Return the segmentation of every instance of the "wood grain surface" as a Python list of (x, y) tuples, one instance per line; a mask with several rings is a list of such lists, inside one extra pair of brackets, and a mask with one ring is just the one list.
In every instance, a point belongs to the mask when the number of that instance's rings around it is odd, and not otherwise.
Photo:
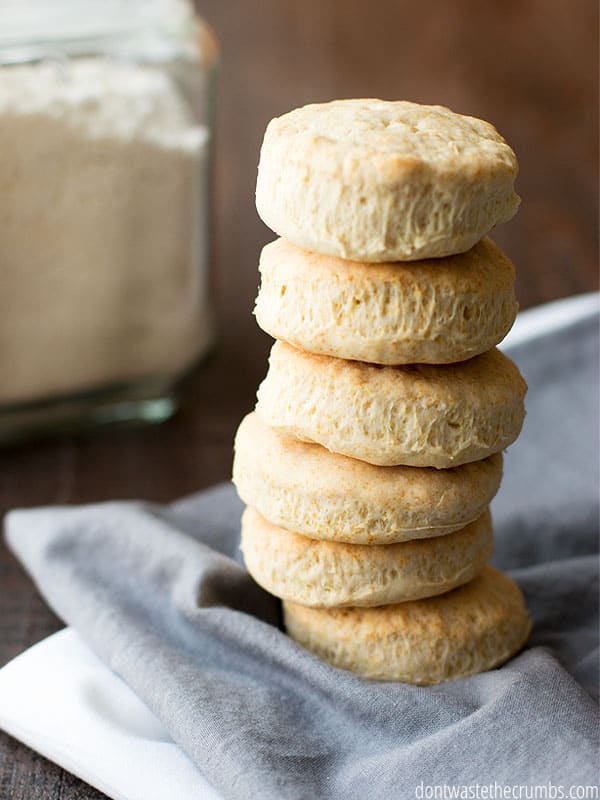
[[(340, 0), (202, 0), (197, 4), (221, 40), (218, 146), (215, 195), (215, 272), (221, 333), (219, 348), (194, 380), (180, 415), (162, 427), (115, 432), (9, 448), (0, 452), (0, 508), (135, 497), (164, 502), (230, 477), (232, 437), (239, 418), (253, 406), (256, 386), (263, 375), (270, 340), (256, 328), (251, 313), (257, 282), (257, 258), (261, 246), (273, 237), (255, 215), (253, 196), (258, 149), (268, 119), (304, 103), (341, 97), (368, 96), (436, 103), (492, 121), (516, 150), (522, 167), (517, 188), (524, 201), (516, 218), (493, 233), (518, 266), (518, 296), (522, 307), (597, 288), (596, 220), (597, 216), (597, 4), (592, 0), (506, 0), (501, 3), (482, 3), (477, 0), (431, 0), (427, 2)], [(45, 605), (15, 559), (0, 544), (0, 665), (63, 625)], [(0, 733), (0, 800), (92, 800), (103, 796), (8, 737)]]

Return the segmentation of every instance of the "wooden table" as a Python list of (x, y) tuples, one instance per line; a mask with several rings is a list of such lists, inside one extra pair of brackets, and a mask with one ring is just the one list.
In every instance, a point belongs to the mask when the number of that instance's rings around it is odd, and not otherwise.
[[(571, 4), (558, 0), (523, 0), (494, 4), (465, 0), (410, 3), (397, 0), (246, 0), (242, 3), (204, 0), (198, 4), (222, 41), (222, 60), (216, 191), (216, 274), (221, 328), (220, 346), (193, 384), (182, 413), (161, 427), (34, 444), (0, 451), (0, 506), (3, 513), (12, 507), (136, 497), (163, 502), (229, 478), (232, 438), (239, 418), (253, 406), (256, 386), (263, 376), (270, 340), (256, 328), (250, 313), (257, 283), (256, 263), (260, 247), (273, 236), (256, 217), (253, 200), (256, 163), (263, 129), (270, 118), (303, 103), (347, 96), (376, 96), (440, 104), (493, 121), (515, 149), (522, 163), (518, 187), (524, 201), (517, 217), (493, 235), (518, 265), (518, 295), (523, 307), (596, 288), (596, 224), (597, 214), (596, 3), (591, 0)], [(0, 665), (61, 627), (14, 558), (0, 545)], [(0, 799), (99, 799), (102, 795), (8, 737), (0, 733)]]

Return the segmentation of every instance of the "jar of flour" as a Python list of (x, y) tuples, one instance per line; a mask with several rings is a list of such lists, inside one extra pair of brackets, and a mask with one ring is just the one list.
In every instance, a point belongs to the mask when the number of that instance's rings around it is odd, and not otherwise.
[(171, 415), (177, 406), (178, 388), (208, 352), (214, 332), (209, 290), (208, 203), (214, 103), (216, 46), (210, 31), (183, 0), (5, 0), (0, 13), (0, 442), (51, 429), (78, 427), (116, 421), (159, 421)]

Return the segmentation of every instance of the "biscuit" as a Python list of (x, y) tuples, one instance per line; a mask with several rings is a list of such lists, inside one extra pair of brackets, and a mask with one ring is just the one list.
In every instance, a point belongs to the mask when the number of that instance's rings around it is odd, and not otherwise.
[(290, 636), (319, 657), (338, 667), (356, 672), (367, 678), (399, 681), (421, 685), (431, 685), (468, 676), (491, 669), (505, 662), (522, 648), (528, 637), (531, 625), (521, 592), (513, 580), (487, 565), (481, 574), (469, 583), (442, 596), (375, 608), (316, 609), (284, 601), (283, 605), (285, 625)]
[(355, 544), (385, 544), (444, 535), (460, 529), (480, 516), (498, 491), (502, 475), (502, 455), (498, 453), (483, 460), (444, 470), (400, 466), (381, 467), (330, 452), (320, 445), (298, 441), (266, 425), (252, 412), (242, 421), (236, 434), (233, 479), (241, 500), (258, 510), (263, 517), (278, 526), (312, 538)]
[(256, 582), (273, 595), (306, 606), (328, 608), (351, 606), (369, 607), (415, 600), (447, 592), (471, 580), (480, 573), (493, 551), (493, 538), (490, 512), (486, 510), (479, 519), (462, 529), (446, 536), (386, 545), (359, 545), (312, 539), (273, 525), (248, 506), (242, 518), (241, 547), (247, 569)]
[(268, 227), (303, 249), (347, 259), (370, 262), (403, 261), (447, 256), (468, 250), (497, 224), (508, 221), (516, 212), (520, 200), (513, 189), (518, 167), (514, 152), (491, 124), (475, 118), (459, 115), (444, 107), (368, 99), (351, 99), (304, 106), (272, 120), (267, 127), (261, 150), (256, 192), (257, 211)]
[(309, 352), (374, 363), (393, 365), (415, 363), (441, 364), (462, 361), (490, 349), (502, 340), (513, 324), (518, 308), (514, 291), (515, 271), (512, 263), (489, 238), (485, 238), (466, 253), (437, 260), (377, 265), (339, 259), (302, 250), (281, 238), (263, 248), (260, 261), (261, 283), (255, 310), (258, 325), (272, 336)]
[(276, 342), (271, 351), (268, 373), (258, 390), (257, 414), (266, 424), (300, 440), (319, 443), (331, 451), (383, 466), (402, 465), (446, 468), (482, 459), (507, 447), (517, 438), (523, 422), (526, 385), (514, 363), (495, 348), (460, 364), (442, 365), (379, 366), (307, 353), (282, 342)]

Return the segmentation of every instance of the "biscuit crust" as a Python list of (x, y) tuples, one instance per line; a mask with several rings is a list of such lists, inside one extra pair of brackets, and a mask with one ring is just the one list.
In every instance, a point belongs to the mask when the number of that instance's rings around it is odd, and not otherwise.
[(356, 672), (366, 678), (398, 681), (420, 685), (430, 685), (461, 678), (494, 668), (508, 660), (524, 646), (531, 629), (531, 621), (527, 613), (521, 591), (509, 577), (487, 565), (479, 576), (467, 584), (441, 596), (374, 608), (319, 609), (305, 607), (288, 601), (283, 602), (285, 624), (289, 635), (316, 655), (337, 667)]
[(257, 583), (273, 595), (306, 606), (325, 608), (353, 606), (370, 607), (409, 601), (442, 594), (470, 581), (481, 571), (493, 552), (492, 519), (488, 510), (477, 520), (459, 531), (444, 536), (395, 544), (374, 546), (350, 544), (312, 539), (273, 525), (251, 508), (247, 508), (242, 518), (241, 547), (247, 569)]
[(506, 448), (517, 438), (523, 423), (526, 385), (515, 364), (495, 348), (460, 364), (436, 365), (379, 366), (307, 353), (282, 342), (276, 342), (271, 350), (269, 371), (258, 391), (257, 414), (266, 424), (300, 440), (319, 443), (331, 451), (382, 466), (400, 465), (447, 468), (483, 459)]
[(263, 423), (255, 412), (244, 417), (236, 434), (233, 470), (233, 481), (242, 500), (275, 525), (311, 538), (354, 544), (388, 544), (449, 534), (462, 528), (480, 516), (498, 491), (502, 475), (502, 455), (498, 453), (483, 460), (444, 470), (401, 466), (381, 467), (331, 452), (317, 444), (304, 442), (284, 434)]
[(281, 238), (264, 247), (260, 261), (261, 284), (254, 312), (259, 326), (272, 336), (309, 352), (378, 364), (394, 365), (415, 363), (442, 364), (462, 361), (491, 349), (503, 339), (513, 324), (518, 308), (514, 291), (515, 271), (512, 262), (489, 238), (485, 238), (466, 253), (442, 259), (433, 259), (408, 263), (373, 264), (344, 260), (303, 250)]
[(507, 221), (515, 214), (520, 201), (513, 188), (518, 169), (515, 153), (490, 123), (458, 114), (440, 106), (427, 106), (409, 102), (372, 99), (351, 99), (304, 106), (272, 120), (268, 125), (261, 150), (255, 201), (259, 215), (272, 230), (304, 249), (348, 259), (371, 262), (404, 261), (452, 255), (468, 250), (495, 225)]

